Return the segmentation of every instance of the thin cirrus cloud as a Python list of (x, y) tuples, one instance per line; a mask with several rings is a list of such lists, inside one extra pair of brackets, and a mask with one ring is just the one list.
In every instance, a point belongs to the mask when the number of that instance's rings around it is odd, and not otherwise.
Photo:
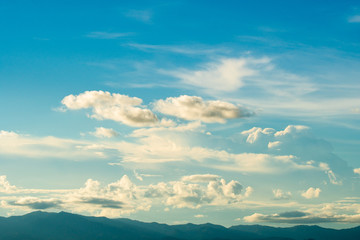
[(153, 12), (149, 10), (138, 10), (132, 9), (134, 10), (129, 10), (123, 14), (129, 18), (134, 19), (141, 22), (146, 23), (151, 23), (152, 18), (153, 14)]
[(132, 35), (134, 33), (128, 33), (110, 32), (91, 32), (87, 34), (86, 37), (90, 38), (99, 39), (116, 39)]
[(351, 16), (348, 20), (348, 22), (353, 23), (360, 23), (360, 15), (353, 15), (355, 16)]
[(249, 58), (223, 58), (218, 61), (207, 63), (199, 67), (201, 69), (195, 70), (182, 69), (171, 71), (161, 71), (161, 73), (169, 75), (179, 79), (184, 85), (195, 86), (208, 92), (233, 92), (244, 86), (244, 79), (258, 74), (258, 70), (255, 69), (259, 67), (270, 64), (270, 59), (268, 58), (253, 59)]

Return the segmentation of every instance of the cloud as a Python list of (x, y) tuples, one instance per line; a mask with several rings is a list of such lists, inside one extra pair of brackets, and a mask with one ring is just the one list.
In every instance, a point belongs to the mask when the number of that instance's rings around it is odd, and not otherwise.
[(290, 224), (308, 224), (331, 223), (360, 223), (360, 214), (341, 214), (321, 213), (311, 214), (313, 213), (298, 211), (290, 211), (292, 212), (287, 212), (271, 214), (268, 215), (257, 213), (252, 214), (254, 215), (246, 216), (243, 219), (244, 221), (253, 223), (256, 222), (283, 223)]
[[(153, 126), (159, 123), (159, 122), (156, 116), (151, 110), (142, 108), (140, 107), (142, 100), (136, 97), (131, 97), (115, 93), (112, 94), (108, 92), (100, 91), (87, 91), (78, 95), (69, 95), (63, 98), (61, 102), (67, 109), (73, 110), (86, 109), (90, 108), (94, 111), (92, 117), (99, 120), (107, 119), (119, 122), (131, 126)], [(167, 123), (165, 122), (160, 122), (161, 123)]]
[(310, 199), (314, 198), (318, 198), (320, 194), (321, 190), (320, 188), (316, 188), (310, 187), (310, 188), (301, 194), (304, 198)]
[(16, 191), (17, 190), (16, 186), (11, 185), (8, 181), (6, 176), (5, 175), (1, 175), (3, 176), (0, 176), (0, 193), (12, 193)]
[(61, 206), (62, 201), (61, 200), (50, 198), (52, 199), (41, 199), (34, 197), (24, 197), (14, 201), (7, 202), (11, 205), (16, 206), (27, 207), (31, 209), (40, 210), (48, 209), (53, 208), (60, 208)]
[(357, 168), (353, 169), (353, 170), (355, 174), (359, 174), (360, 176), (360, 168)]
[(201, 214), (198, 214), (193, 216), (196, 218), (204, 218), (205, 216)]
[(262, 135), (269, 135), (274, 133), (275, 131), (275, 130), (271, 128), (267, 128), (263, 129), (258, 127), (254, 127), (248, 130), (244, 131), (241, 132), (242, 135), (247, 135), (247, 137), (246, 142), (251, 143), (253, 143), (257, 141), (261, 136)]
[[(155, 185), (150, 185), (145, 195), (151, 198), (162, 198), (164, 203), (169, 206), (172, 206), (176, 208), (199, 208), (206, 205), (213, 206), (225, 206), (229, 204), (235, 204), (240, 202), (245, 198), (249, 197), (253, 190), (251, 187), (247, 187), (243, 194), (243, 187), (239, 182), (232, 180), (227, 183), (223, 178), (209, 178), (210, 181), (205, 182), (205, 178), (204, 175), (192, 175), (194, 176), (184, 176), (181, 181), (175, 181), (167, 183), (162, 182)], [(188, 182), (188, 179), (195, 179), (193, 178), (202, 178), (196, 183)]]
[(355, 16), (351, 16), (348, 20), (348, 22), (353, 23), (359, 23), (360, 21), (360, 15), (353, 15)]
[(91, 32), (87, 34), (86, 37), (90, 38), (101, 39), (115, 39), (131, 35), (133, 33), (127, 33), (109, 32)]
[(218, 61), (205, 64), (201, 66), (199, 70), (187, 70), (183, 69), (174, 71), (162, 71), (162, 73), (173, 76), (181, 80), (184, 84), (197, 87), (206, 91), (213, 92), (213, 91), (220, 92), (231, 92), (235, 91), (240, 88), (244, 85), (244, 78), (256, 75), (259, 72), (255, 69), (260, 65), (264, 65), (269, 63), (271, 59), (265, 58), (258, 59), (242, 58), (223, 58)]
[(314, 224), (318, 223), (337, 222), (338, 220), (339, 219), (327, 216), (317, 216), (309, 215), (308, 213), (297, 211), (293, 211), (295, 212), (286, 212), (278, 214), (264, 215), (265, 214), (254, 213), (253, 215), (247, 216), (243, 218), (246, 222), (265, 222), (278, 223), (299, 224)]
[(279, 189), (274, 189), (273, 191), (274, 199), (277, 200), (281, 200), (290, 199), (292, 195), (291, 192), (284, 192), (283, 190)]
[(221, 176), (210, 174), (199, 174), (197, 175), (184, 176), (181, 180), (183, 181), (194, 182), (204, 182), (215, 181), (219, 179), (220, 177)]
[(204, 101), (201, 97), (195, 96), (183, 95), (179, 97), (170, 97), (164, 100), (159, 100), (154, 103), (154, 109), (162, 113), (173, 116), (187, 120), (197, 120), (210, 123), (214, 122), (225, 123), (227, 119), (232, 119), (251, 116), (253, 114), (246, 109), (242, 107), (236, 106), (230, 103), (217, 100), (218, 101)]
[(40, 137), (36, 137), (28, 135), (19, 134), (2, 130), (0, 137), (0, 155), (10, 155), (27, 157), (32, 158), (57, 158), (77, 160), (80, 159), (94, 159), (95, 155), (93, 149), (86, 149), (83, 147), (89, 145), (89, 142), (70, 139), (57, 138), (52, 136)]
[(97, 127), (99, 128), (96, 128), (95, 132), (93, 132), (89, 133), (99, 138), (111, 138), (119, 135), (119, 133), (112, 129), (110, 129), (102, 127)]
[(158, 45), (145, 44), (133, 43), (129, 43), (124, 46), (127, 46), (132, 47), (142, 51), (149, 51), (160, 52), (158, 51), (172, 52), (177, 54), (194, 55), (207, 55), (216, 53), (220, 53), (224, 54), (224, 52), (229, 52), (229, 50), (225, 48), (203, 47), (205, 46), (190, 46)]
[[(227, 182), (219, 176), (206, 174), (202, 175), (183, 176), (180, 181), (159, 182), (154, 185), (137, 185), (133, 183), (127, 175), (123, 175), (119, 180), (103, 186), (99, 181), (88, 179), (82, 188), (76, 189), (58, 190), (48, 191), (40, 189), (24, 189), (13, 186), (12, 188), (21, 190), (14, 194), (5, 197), (1, 196), (0, 201), (5, 208), (12, 209), (47, 209), (56, 208), (81, 213), (87, 213), (113, 217), (117, 217), (139, 211), (147, 211), (154, 205), (161, 206), (165, 205), (176, 208), (199, 208), (205, 206), (228, 206), (228, 204), (236, 204), (242, 202), (245, 198), (249, 197), (253, 190), (250, 186), (245, 188), (238, 181), (232, 180)], [(41, 198), (36, 196), (28, 196), (31, 195), (41, 195)], [(6, 185), (11, 186), (6, 180)], [(2, 179), (6, 179), (6, 175)]]
[(0, 130), (0, 138), (7, 138), (9, 137), (14, 138), (19, 136), (18, 134), (12, 131), (10, 131)]
[(125, 16), (136, 20), (145, 23), (151, 23), (151, 21), (153, 13), (151, 11), (147, 10), (130, 10), (125, 13)]

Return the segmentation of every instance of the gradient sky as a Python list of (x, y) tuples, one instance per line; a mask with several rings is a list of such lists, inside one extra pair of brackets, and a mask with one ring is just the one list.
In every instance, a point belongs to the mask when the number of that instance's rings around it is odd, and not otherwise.
[(316, 224), (328, 227), (343, 228), (360, 225), (360, 6), (359, 1), (153, 1), (13, 1), (0, 2), (0, 205), (0, 216), (23, 214), (34, 210), (61, 211), (114, 218), (126, 217), (143, 221), (154, 221), (172, 224), (188, 222), (198, 223), (209, 222), (225, 225), (254, 224), (285, 226), (296, 224)]

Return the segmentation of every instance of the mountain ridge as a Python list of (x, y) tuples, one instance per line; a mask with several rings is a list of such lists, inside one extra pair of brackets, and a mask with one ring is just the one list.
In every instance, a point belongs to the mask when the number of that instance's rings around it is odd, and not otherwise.
[(98, 240), (102, 239), (111, 240), (118, 240), (122, 239), (131, 240), (225, 240), (245, 239), (243, 240), (277, 240), (293, 240), (326, 239), (330, 240), (334, 239), (351, 240), (359, 239), (360, 233), (360, 226), (352, 228), (338, 230), (329, 228), (323, 228), (316, 225), (299, 225), (291, 227), (274, 227), (259, 225), (239, 225), (227, 227), (210, 223), (198, 224), (189, 223), (187, 224), (171, 225), (154, 222), (143, 222), (126, 218), (121, 218), (111, 219), (104, 217), (100, 217), (86, 216), (64, 212), (55, 213), (51, 212), (36, 211), (20, 216), (0, 217), (0, 239), (13, 240), (18, 240), (22, 239), (33, 240)]

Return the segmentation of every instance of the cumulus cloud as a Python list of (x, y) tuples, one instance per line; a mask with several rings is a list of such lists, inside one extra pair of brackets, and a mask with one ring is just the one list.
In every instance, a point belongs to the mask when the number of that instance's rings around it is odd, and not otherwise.
[(17, 190), (16, 186), (11, 185), (8, 181), (6, 176), (5, 175), (1, 175), (3, 176), (0, 176), (0, 192), (5, 193), (11, 193), (16, 191)]
[(164, 72), (164, 73), (175, 77), (181, 80), (184, 84), (197, 87), (204, 90), (208, 91), (212, 91), (231, 92), (236, 90), (240, 88), (244, 85), (244, 80), (248, 77), (252, 76), (257, 75), (258, 71), (255, 69), (259, 66), (268, 64), (271, 60), (267, 58), (256, 59), (246, 58), (223, 58), (216, 62), (207, 63), (202, 66), (197, 70), (186, 70), (182, 69), (175, 71)]
[(16, 137), (20, 136), (16, 133), (12, 131), (10, 131), (0, 130), (0, 138)]
[(353, 170), (355, 174), (359, 174), (360, 176), (360, 168), (357, 168), (353, 169)]
[(95, 132), (94, 132), (89, 133), (99, 138), (111, 138), (119, 135), (119, 133), (112, 129), (101, 127), (97, 127), (99, 128), (96, 128)]
[(253, 128), (241, 132), (242, 135), (246, 135), (247, 137), (246, 142), (250, 143), (254, 143), (255, 142), (263, 135), (270, 135), (274, 133), (275, 131), (274, 129), (270, 128), (264, 128), (264, 129), (257, 127), (253, 127)]
[[(78, 95), (69, 95), (63, 98), (61, 102), (67, 109), (73, 110), (86, 109), (91, 108), (93, 112), (92, 117), (99, 120), (107, 119), (119, 122), (131, 126), (153, 126), (159, 123), (159, 121), (155, 114), (150, 110), (141, 107), (142, 101), (140, 98), (123, 95), (117, 93), (113, 93), (101, 91), (86, 91)], [(161, 122), (165, 124), (167, 122)]]
[(185, 179), (193, 179), (194, 175), (192, 176), (184, 176), (181, 181), (177, 181), (166, 183), (162, 182), (155, 185), (151, 185), (147, 191), (145, 196), (156, 198), (160, 197), (164, 199), (163, 201), (166, 205), (175, 207), (176, 208), (199, 208), (205, 205), (224, 206), (241, 202), (244, 198), (249, 197), (253, 190), (251, 187), (247, 187), (243, 193), (243, 187), (239, 182), (232, 180), (227, 183), (224, 179), (218, 178), (209, 178), (210, 181), (205, 182), (205, 179), (199, 175), (195, 178), (200, 178), (201, 182), (195, 183), (183, 181)]
[[(103, 186), (98, 180), (88, 179), (82, 188), (76, 189), (46, 191), (30, 189), (22, 189), (15, 195), (0, 198), (4, 207), (12, 209), (59, 209), (70, 210), (74, 212), (95, 214), (113, 217), (117, 217), (127, 214), (139, 211), (147, 211), (154, 205), (165, 205), (176, 208), (199, 208), (205, 206), (225, 206), (242, 202), (245, 198), (249, 197), (253, 190), (250, 186), (245, 188), (238, 181), (232, 180), (227, 182), (219, 176), (207, 174), (199, 175), (183, 176), (180, 181), (159, 182), (154, 185), (135, 185), (126, 174), (116, 181)], [(4, 176), (7, 188), (18, 189), (6, 181), (6, 177)], [(41, 197), (35, 196), (30, 196), (33, 194), (41, 194)]]
[(279, 189), (274, 189), (273, 192), (274, 198), (275, 200), (279, 200), (290, 199), (292, 195), (291, 192), (284, 192), (283, 190)]
[(154, 104), (155, 109), (161, 113), (173, 116), (187, 120), (198, 120), (210, 123), (215, 122), (224, 123), (227, 119), (231, 119), (245, 117), (252, 115), (252, 113), (246, 109), (242, 107), (236, 106), (230, 103), (217, 100), (215, 101), (204, 101), (201, 97), (195, 96), (183, 95), (179, 97), (170, 97), (164, 100), (159, 100), (156, 102)]
[(305, 191), (301, 194), (304, 198), (310, 199), (314, 198), (318, 198), (320, 194), (321, 190), (320, 188), (315, 188), (311, 187)]

